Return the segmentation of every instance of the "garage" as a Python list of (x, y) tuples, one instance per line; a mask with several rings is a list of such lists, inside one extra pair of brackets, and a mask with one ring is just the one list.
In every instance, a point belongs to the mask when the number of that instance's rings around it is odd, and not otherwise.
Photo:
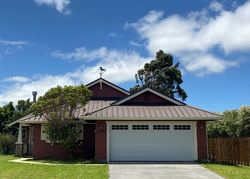
[(132, 121), (134, 122), (107, 122), (107, 127), (108, 131), (107, 140), (108, 141), (107, 150), (108, 161), (192, 161), (197, 160), (196, 128), (196, 122), (192, 121), (186, 122), (141, 122)]

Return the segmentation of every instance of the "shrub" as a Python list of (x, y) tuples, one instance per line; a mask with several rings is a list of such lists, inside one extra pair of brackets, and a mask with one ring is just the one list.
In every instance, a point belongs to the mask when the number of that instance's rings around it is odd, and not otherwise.
[(13, 154), (15, 150), (15, 147), (16, 137), (12, 135), (8, 134), (0, 134), (0, 153), (7, 155), (8, 154)]

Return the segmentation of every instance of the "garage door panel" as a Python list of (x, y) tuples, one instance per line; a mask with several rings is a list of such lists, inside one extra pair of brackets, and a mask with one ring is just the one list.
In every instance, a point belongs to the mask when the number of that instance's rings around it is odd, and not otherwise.
[(173, 125), (175, 124), (171, 124), (169, 130), (153, 130), (153, 124), (149, 126), (148, 130), (132, 130), (132, 124), (127, 123), (129, 129), (125, 130), (109, 130), (109, 155), (111, 161), (191, 161), (195, 159), (194, 144), (194, 128), (192, 125), (190, 130), (174, 130)]

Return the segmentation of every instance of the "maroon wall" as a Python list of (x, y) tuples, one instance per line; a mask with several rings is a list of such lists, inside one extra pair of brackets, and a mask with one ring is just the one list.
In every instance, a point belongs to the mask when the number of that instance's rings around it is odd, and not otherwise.
[(102, 161), (106, 161), (107, 160), (106, 155), (107, 151), (106, 150), (107, 147), (106, 134), (107, 136), (106, 131), (106, 121), (96, 121), (96, 125), (95, 142), (95, 159)]
[[(33, 157), (36, 158), (56, 158), (61, 159), (68, 158), (72, 155), (68, 152), (58, 146), (54, 145), (51, 145), (51, 144), (41, 140), (41, 126), (42, 125), (38, 124), (34, 126), (34, 138), (33, 153)], [(94, 133), (95, 125), (85, 125), (84, 128), (84, 137), (83, 144), (78, 148), (77, 153), (78, 157), (87, 159), (94, 158)]]
[(127, 96), (127, 95), (109, 86), (104, 83), (102, 83), (102, 89), (100, 89), (100, 83), (98, 83), (94, 85), (90, 87), (89, 86), (89, 91), (90, 89), (93, 93), (92, 98), (123, 98)]
[(197, 121), (197, 138), (198, 156), (198, 160), (207, 160), (207, 142), (206, 125), (206, 121)]
[(88, 159), (94, 159), (95, 153), (95, 124), (87, 124), (85, 125), (84, 126), (84, 132), (83, 149), (83, 158)]
[(41, 126), (39, 123), (38, 125), (34, 125), (34, 138), (33, 153), (33, 157), (36, 158), (66, 158), (70, 156), (69, 153), (62, 149), (54, 145), (52, 145), (46, 142), (41, 140)]
[(148, 104), (152, 105), (156, 104), (169, 105), (175, 105), (175, 104), (163, 98), (148, 91), (135, 97), (131, 99), (124, 103), (122, 104), (125, 105), (142, 104)]

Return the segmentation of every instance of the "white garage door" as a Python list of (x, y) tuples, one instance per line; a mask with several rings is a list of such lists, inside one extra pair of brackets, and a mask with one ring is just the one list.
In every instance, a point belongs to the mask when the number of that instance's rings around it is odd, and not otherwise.
[(141, 122), (113, 122), (108, 124), (108, 137), (109, 135), (108, 144), (108, 160), (111, 161), (192, 161), (197, 159), (197, 155), (196, 132), (195, 122), (171, 122), (165, 123), (161, 122), (157, 123)]

